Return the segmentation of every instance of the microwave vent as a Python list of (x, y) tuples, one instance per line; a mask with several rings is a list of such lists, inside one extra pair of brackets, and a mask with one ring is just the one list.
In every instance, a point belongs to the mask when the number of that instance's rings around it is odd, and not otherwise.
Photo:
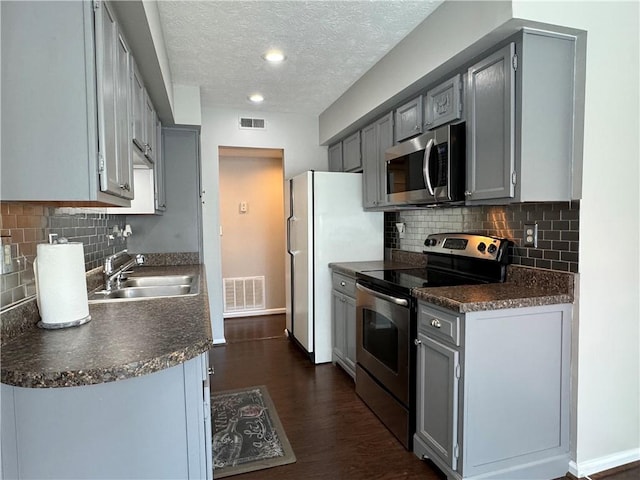
[(240, 117), (239, 128), (242, 129), (266, 129), (266, 123), (265, 119), (259, 118)]

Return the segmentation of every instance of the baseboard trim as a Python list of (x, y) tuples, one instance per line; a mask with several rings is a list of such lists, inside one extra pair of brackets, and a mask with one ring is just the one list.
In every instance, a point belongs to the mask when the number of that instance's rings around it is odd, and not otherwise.
[(286, 313), (286, 308), (277, 308), (275, 309), (268, 309), (248, 311), (230, 312), (226, 312), (222, 315), (224, 319), (231, 318), (245, 317), (256, 316), (262, 316), (269, 315), (282, 314)]
[(636, 448), (601, 457), (591, 460), (579, 463), (579, 464), (572, 460), (569, 464), (569, 472), (577, 478), (581, 478), (608, 470), (640, 460), (640, 448)]

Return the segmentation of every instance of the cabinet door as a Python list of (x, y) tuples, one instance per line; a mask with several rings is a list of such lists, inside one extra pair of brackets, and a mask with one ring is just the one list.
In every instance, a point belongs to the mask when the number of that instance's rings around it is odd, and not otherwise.
[(342, 172), (343, 170), (342, 141), (328, 148), (328, 157), (329, 171), (336, 172)]
[(370, 208), (378, 206), (379, 180), (380, 182), (378, 163), (379, 158), (378, 151), (376, 129), (376, 124), (372, 124), (362, 129), (361, 134), (362, 162), (363, 172), (363, 204), (364, 208)]
[(116, 127), (118, 170), (118, 179), (121, 189), (123, 198), (131, 199), (134, 197), (132, 151), (130, 127), (130, 57), (129, 49), (120, 33), (118, 37), (116, 53), (117, 63), (116, 117), (117, 119)]
[(344, 140), (343, 143), (343, 171), (348, 172), (353, 172), (360, 171), (362, 168), (361, 147), (360, 142), (360, 132), (358, 131)]
[(149, 160), (153, 162), (155, 153), (155, 145), (156, 115), (154, 106), (145, 90), (145, 129), (146, 133), (145, 136), (146, 140), (145, 149), (145, 155)]
[(102, 2), (96, 12), (96, 58), (98, 106), (100, 173), (100, 187), (102, 191), (122, 196), (123, 191), (119, 180), (118, 159), (116, 102), (118, 75), (117, 66), (118, 30), (116, 20), (108, 4)]
[(346, 342), (346, 299), (347, 297), (333, 290), (332, 295), (333, 330), (333, 353), (335, 357), (340, 360), (344, 360), (347, 349)]
[(353, 372), (352, 377), (355, 373), (356, 361), (356, 303), (355, 299), (347, 296), (344, 301), (345, 309), (345, 344), (346, 348), (345, 361), (348, 367), (350, 367)]
[(515, 115), (515, 74), (512, 63), (515, 55), (515, 44), (511, 43), (468, 69), (468, 112), (467, 135), (468, 142), (467, 187), (466, 195), (468, 200), (481, 200), (513, 197), (515, 184), (515, 146), (514, 137)]
[(379, 171), (378, 201), (378, 205), (385, 205), (387, 202), (387, 188), (386, 167), (385, 154), (386, 150), (394, 145), (394, 119), (393, 112), (389, 113), (376, 122), (378, 158), (377, 167)]
[(145, 91), (143, 82), (136, 66), (134, 62), (132, 62), (132, 69), (131, 80), (132, 90), (131, 94), (132, 100), (132, 140), (138, 149), (144, 153), (146, 141), (146, 132), (144, 128), (144, 116), (146, 111), (145, 106)]
[(462, 88), (461, 76), (459, 74), (446, 81), (428, 91), (426, 95), (425, 108), (425, 129), (432, 129), (444, 124), (452, 122), (461, 118), (462, 112), (462, 104), (461, 100)]
[(165, 173), (165, 165), (164, 154), (162, 146), (162, 125), (158, 120), (156, 127), (156, 153), (154, 165), (155, 198), (155, 208), (157, 212), (164, 212), (166, 209)]
[(421, 96), (413, 100), (396, 109), (395, 114), (396, 119), (395, 123), (396, 131), (396, 141), (398, 142), (416, 135), (422, 132), (423, 118), (423, 101)]
[(457, 443), (458, 407), (458, 388), (460, 372), (459, 359), (459, 352), (422, 334), (418, 334), (417, 371), (417, 393), (416, 432), (427, 445), (453, 470), (457, 469), (458, 447)]

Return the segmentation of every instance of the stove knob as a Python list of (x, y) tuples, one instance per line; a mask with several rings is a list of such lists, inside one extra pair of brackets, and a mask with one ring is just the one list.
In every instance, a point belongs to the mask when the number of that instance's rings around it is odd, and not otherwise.
[(491, 244), (490, 246), (489, 244), (488, 250), (487, 250), (489, 254), (494, 254), (497, 250), (497, 246), (495, 244)]
[(477, 247), (478, 251), (482, 252), (483, 254), (486, 249), (486, 244), (484, 242), (480, 242)]

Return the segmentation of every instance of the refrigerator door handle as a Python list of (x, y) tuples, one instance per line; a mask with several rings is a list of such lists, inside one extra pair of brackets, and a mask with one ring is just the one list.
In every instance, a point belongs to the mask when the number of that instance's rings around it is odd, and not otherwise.
[(294, 255), (294, 252), (292, 251), (291, 244), (291, 232), (292, 234), (291, 223), (294, 217), (288, 217), (287, 220), (287, 251), (290, 255)]

